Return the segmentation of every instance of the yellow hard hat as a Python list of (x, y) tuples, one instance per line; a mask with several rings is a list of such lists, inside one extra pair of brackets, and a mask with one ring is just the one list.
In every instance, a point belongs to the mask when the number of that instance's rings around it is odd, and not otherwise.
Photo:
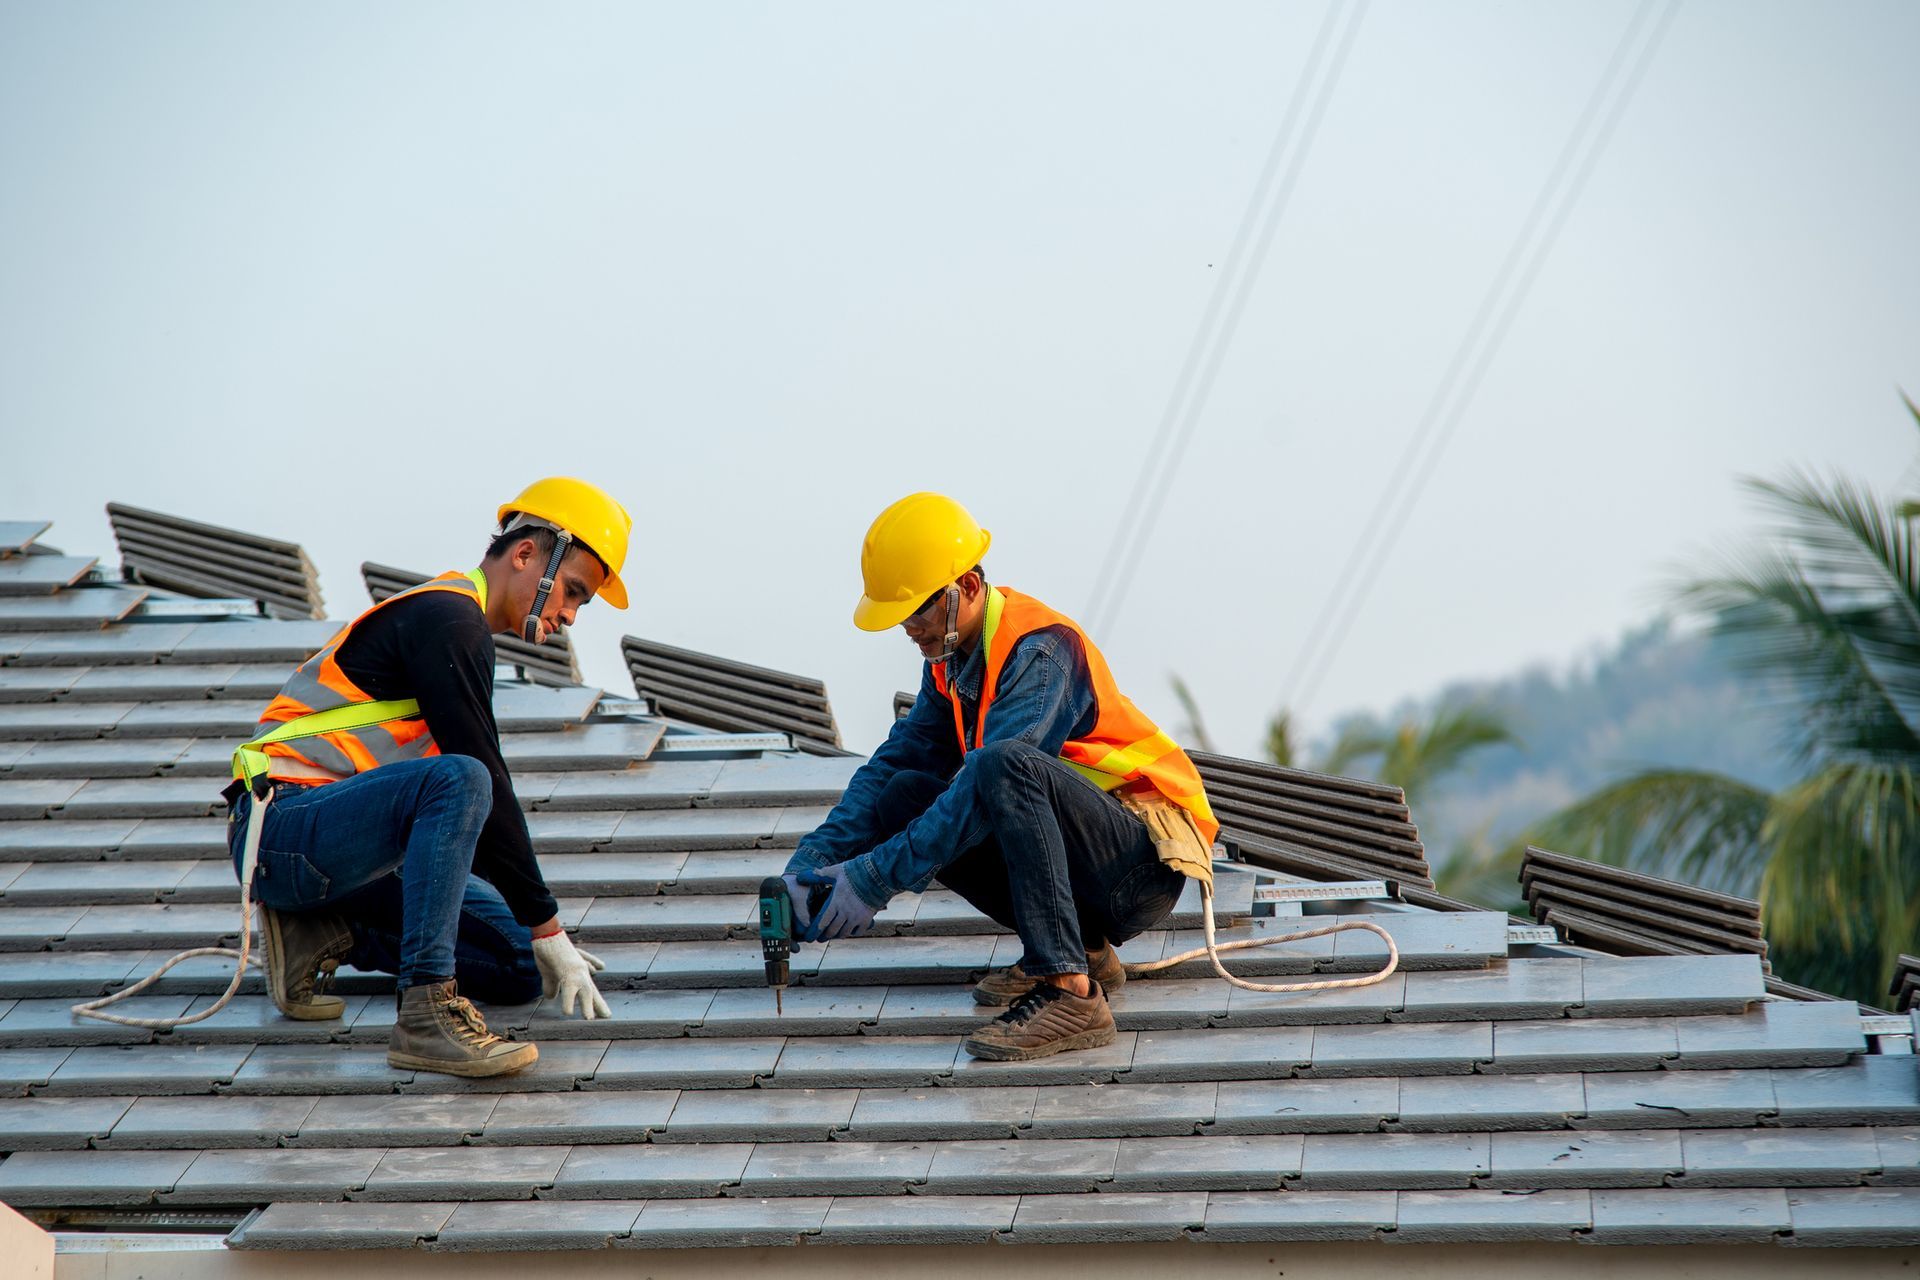
[(855, 626), (868, 631), (884, 631), (907, 620), (931, 594), (953, 583), (982, 560), (992, 538), (960, 503), (942, 495), (922, 491), (893, 502), (872, 523), (863, 542), (861, 561), (864, 592), (854, 611)]
[(503, 529), (513, 512), (531, 516), (565, 530), (604, 562), (609, 573), (597, 593), (613, 607), (626, 609), (629, 597), (620, 576), (628, 550), (633, 519), (622, 505), (609, 494), (594, 484), (569, 477), (549, 477), (531, 483), (513, 500), (499, 507), (498, 518)]

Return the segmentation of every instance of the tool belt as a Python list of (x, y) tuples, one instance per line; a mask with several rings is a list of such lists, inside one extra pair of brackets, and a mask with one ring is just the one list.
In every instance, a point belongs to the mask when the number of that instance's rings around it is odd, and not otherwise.
[(1126, 788), (1117, 794), (1117, 799), (1145, 825), (1160, 861), (1185, 875), (1212, 886), (1212, 861), (1211, 850), (1190, 813), (1149, 785)]

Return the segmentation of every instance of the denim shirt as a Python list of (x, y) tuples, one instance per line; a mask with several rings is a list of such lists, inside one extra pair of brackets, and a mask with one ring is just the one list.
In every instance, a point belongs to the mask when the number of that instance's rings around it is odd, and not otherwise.
[[(902, 831), (877, 844), (875, 803), (891, 777), (903, 770), (916, 770), (955, 780), (964, 767), (950, 703), (934, 684), (932, 663), (928, 663), (911, 712), (895, 723), (886, 740), (852, 776), (841, 799), (822, 824), (803, 839), (787, 865), (789, 874), (844, 862), (848, 881), (867, 904), (878, 909), (899, 892), (924, 890), (937, 871), (989, 834), (984, 812), (973, 788), (952, 785)], [(1068, 740), (1091, 731), (1098, 710), (1082, 644), (1067, 628), (1047, 626), (1016, 641), (999, 675), (983, 742), (1020, 739), (1054, 756)], [(961, 664), (953, 682), (971, 740), (985, 674), (984, 646), (977, 645)]]

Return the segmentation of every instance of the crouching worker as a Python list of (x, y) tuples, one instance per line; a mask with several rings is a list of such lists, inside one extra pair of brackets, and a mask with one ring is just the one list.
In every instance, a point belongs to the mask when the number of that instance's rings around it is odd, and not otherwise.
[(345, 1002), (325, 991), (340, 963), (398, 976), (398, 1010), (386, 1058), (393, 1067), (477, 1077), (516, 1071), (537, 1060), (537, 1047), (491, 1034), (469, 999), (516, 1004), (547, 995), (590, 1018), (608, 1014), (591, 976), (602, 964), (569, 941), (541, 873), (505, 762), (493, 713), (494, 633), (516, 633), (536, 643), (565, 624), (596, 594), (622, 609), (628, 600), (620, 578), (632, 525), (626, 509), (599, 488), (575, 479), (539, 480), (499, 511), (499, 525), (478, 570), (443, 574), (368, 609), (295, 672), (262, 715), (260, 736), (237, 752), (228, 834), (238, 872), (250, 821), (260, 820), (253, 894), (260, 906), (268, 990), (282, 1014), (307, 1021), (340, 1017)]
[[(862, 548), (863, 595), (853, 612), (856, 626), (874, 632), (901, 625), (926, 660), (918, 697), (885, 742), (853, 776), (838, 807), (798, 847), (787, 867), (797, 920), (816, 939), (858, 936), (893, 896), (938, 882), (1019, 935), (1024, 951), (1019, 963), (984, 977), (974, 995), (982, 1006), (1011, 1006), (965, 1041), (973, 1057), (1013, 1061), (1108, 1044), (1116, 1033), (1108, 996), (1126, 980), (1115, 946), (1165, 920), (1184, 886), (1177, 864), (1205, 866), (1216, 826), (1196, 769), (1181, 749), (1119, 692), (1101, 654), (1078, 625), (1031, 597), (987, 583), (980, 565), (991, 536), (954, 500), (925, 492), (899, 500), (875, 519)], [(831, 886), (815, 920), (807, 921), (808, 886)]]

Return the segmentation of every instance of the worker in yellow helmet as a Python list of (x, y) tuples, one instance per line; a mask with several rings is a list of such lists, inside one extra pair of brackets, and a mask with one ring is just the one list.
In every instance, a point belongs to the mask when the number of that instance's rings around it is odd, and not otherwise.
[(621, 577), (633, 522), (623, 506), (594, 484), (558, 476), (538, 481), (499, 509), (497, 526), (478, 569), (447, 573), (392, 596), (363, 613), (295, 672), (262, 715), (259, 736), (236, 753), (229, 840), (239, 869), (251, 825), (269, 992), (284, 1015), (309, 1021), (340, 1017), (344, 1002), (324, 991), (339, 964), (396, 974), (400, 1001), (387, 1055), (392, 1066), (478, 1078), (521, 1069), (537, 1059), (537, 1047), (494, 1036), (466, 997), (516, 1004), (548, 995), (591, 1019), (609, 1013), (591, 978), (601, 962), (572, 946), (541, 874), (502, 753), (492, 707), (495, 633), (539, 641), (567, 626), (596, 595), (619, 609), (629, 602)]
[(1205, 874), (1216, 824), (1196, 770), (1183, 751), (1120, 693), (1100, 652), (1076, 623), (1029, 596), (988, 583), (981, 564), (991, 536), (951, 497), (918, 492), (890, 505), (871, 525), (861, 552), (864, 593), (853, 611), (856, 626), (872, 632), (901, 626), (926, 661), (919, 694), (819, 828), (802, 839), (787, 868), (797, 919), (814, 939), (859, 935), (893, 896), (938, 881), (1020, 936), (1025, 954), (1017, 964), (987, 975), (974, 994), (981, 1006), (1011, 1006), (965, 1041), (975, 1057), (1017, 1061), (1111, 1042), (1116, 1032), (1107, 996), (1126, 980), (1115, 946), (1163, 921), (1184, 886), (1183, 866)]

